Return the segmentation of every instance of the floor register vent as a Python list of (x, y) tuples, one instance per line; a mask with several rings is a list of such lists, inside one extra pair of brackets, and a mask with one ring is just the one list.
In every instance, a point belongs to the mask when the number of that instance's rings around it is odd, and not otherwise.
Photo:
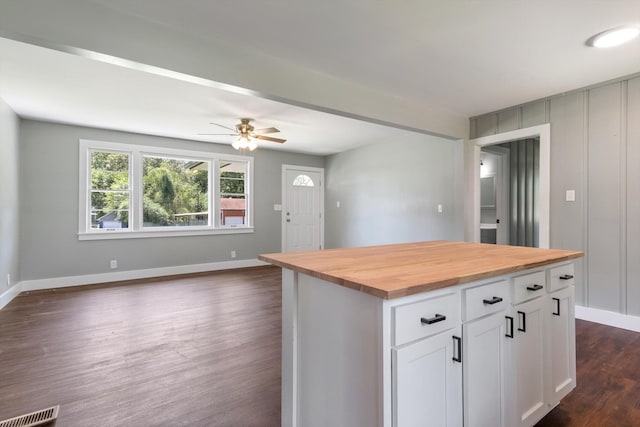
[(0, 421), (0, 427), (31, 427), (40, 426), (53, 421), (57, 418), (59, 410), (59, 405), (48, 408), (2, 421)]

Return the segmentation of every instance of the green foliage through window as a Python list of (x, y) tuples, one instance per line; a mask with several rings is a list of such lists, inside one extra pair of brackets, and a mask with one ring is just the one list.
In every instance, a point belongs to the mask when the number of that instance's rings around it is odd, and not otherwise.
[(143, 182), (144, 186), (143, 203), (143, 225), (149, 227), (208, 225), (208, 163), (156, 157), (144, 157), (143, 166)]

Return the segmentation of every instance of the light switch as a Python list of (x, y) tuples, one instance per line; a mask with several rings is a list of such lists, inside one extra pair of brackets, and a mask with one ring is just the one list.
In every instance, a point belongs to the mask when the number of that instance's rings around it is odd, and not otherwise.
[(341, 204), (340, 201), (337, 201), (336, 203), (336, 207), (339, 208), (340, 208)]
[(569, 202), (573, 202), (576, 200), (575, 197), (575, 190), (566, 190), (565, 200)]
[(280, 204), (274, 204), (274, 211), (282, 211), (282, 205)]
[(437, 211), (438, 213), (442, 213), (443, 212), (443, 208), (442, 204), (438, 204), (437, 207)]

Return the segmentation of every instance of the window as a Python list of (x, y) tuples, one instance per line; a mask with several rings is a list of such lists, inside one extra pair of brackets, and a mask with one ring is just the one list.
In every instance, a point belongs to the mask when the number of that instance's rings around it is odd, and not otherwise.
[(130, 189), (130, 176), (129, 171), (130, 157), (128, 153), (124, 153), (90, 150), (90, 161), (91, 177), (89, 190), (91, 203), (89, 213), (90, 229), (96, 229), (128, 229), (129, 217)]
[(152, 156), (143, 156), (143, 195), (142, 199), (143, 211), (143, 228), (150, 227), (167, 227), (178, 226), (187, 227), (209, 225), (208, 202), (209, 162), (205, 160), (199, 161)]
[(245, 190), (246, 170), (246, 163), (236, 162), (221, 162), (219, 167), (220, 199), (220, 224), (223, 226), (235, 227), (246, 223), (246, 206), (247, 194)]
[(252, 232), (251, 193), (253, 157), (228, 155), (94, 141), (80, 140), (80, 187), (79, 236), (80, 240)]
[(304, 174), (299, 174), (293, 181), (292, 185), (295, 186), (304, 186), (311, 187), (315, 186), (313, 180), (309, 176)]

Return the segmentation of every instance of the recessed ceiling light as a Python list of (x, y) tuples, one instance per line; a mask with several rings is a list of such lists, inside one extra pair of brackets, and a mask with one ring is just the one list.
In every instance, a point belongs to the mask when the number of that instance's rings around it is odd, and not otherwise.
[(636, 26), (624, 26), (605, 31), (594, 36), (588, 40), (587, 44), (594, 47), (603, 48), (617, 46), (633, 39), (640, 34), (640, 27)]

